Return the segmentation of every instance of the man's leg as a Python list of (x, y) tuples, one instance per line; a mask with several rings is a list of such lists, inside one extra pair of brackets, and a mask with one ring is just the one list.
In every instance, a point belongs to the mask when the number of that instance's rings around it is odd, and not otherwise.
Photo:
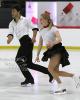
[[(32, 56), (33, 44), (32, 47), (30, 47), (28, 55), (27, 63), (27, 67), (34, 70), (41, 72), (48, 75), (49, 77), (49, 82), (52, 82), (53, 78), (53, 77), (48, 70), (48, 68), (46, 68), (40, 65), (32, 63)], [(31, 46), (31, 45), (30, 44), (30, 46)]]
[(22, 51), (23, 53), (23, 50), (21, 46), (19, 49), (15, 60), (21, 71), (24, 77), (25, 77), (25, 81), (21, 83), (21, 85), (28, 84), (29, 83), (34, 84), (34, 80), (31, 74), (27, 68), (27, 66), (25, 66), (25, 58), (24, 60), (25, 57), (21, 55), (23, 55)]

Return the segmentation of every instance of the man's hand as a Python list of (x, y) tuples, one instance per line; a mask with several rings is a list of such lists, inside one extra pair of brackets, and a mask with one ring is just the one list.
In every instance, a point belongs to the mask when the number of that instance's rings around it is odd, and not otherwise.
[(7, 44), (11, 44), (9, 43), (13, 40), (13, 36), (12, 35), (8, 35), (7, 37), (8, 39), (7, 40)]
[(35, 29), (32, 29), (33, 33), (32, 42), (35, 43), (36, 41), (36, 37), (38, 29), (37, 28), (33, 28)]

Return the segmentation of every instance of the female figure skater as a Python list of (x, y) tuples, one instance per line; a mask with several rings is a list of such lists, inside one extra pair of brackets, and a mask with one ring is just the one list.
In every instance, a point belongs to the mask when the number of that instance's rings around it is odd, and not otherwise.
[(43, 40), (45, 44), (47, 49), (43, 54), (42, 61), (47, 61), (49, 57), (50, 59), (48, 67), (49, 72), (53, 75), (55, 80), (57, 81), (58, 87), (57, 89), (56, 87), (55, 93), (64, 93), (66, 92), (66, 88), (63, 88), (63, 85), (59, 77), (59, 76), (66, 77), (71, 77), (77, 82), (76, 85), (80, 84), (79, 83), (79, 77), (73, 74), (62, 71), (59, 71), (59, 65), (62, 64), (62, 67), (69, 65), (70, 63), (68, 59), (69, 57), (69, 55), (64, 46), (62, 46), (62, 40), (58, 29), (56, 28), (58, 27), (55, 27), (50, 17), (50, 13), (46, 11), (45, 12), (41, 14), (40, 23), (42, 27), (40, 31), (40, 38), (38, 48), (37, 56), (35, 60), (37, 61), (41, 61), (39, 59), (39, 55), (43, 44)]

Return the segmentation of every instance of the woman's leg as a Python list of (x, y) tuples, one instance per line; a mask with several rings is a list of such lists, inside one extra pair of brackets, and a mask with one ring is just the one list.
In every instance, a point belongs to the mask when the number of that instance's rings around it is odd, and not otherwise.
[(58, 54), (55, 55), (55, 56), (51, 58), (49, 64), (48, 69), (53, 76), (55, 80), (59, 83), (61, 83), (61, 81), (58, 74), (56, 70), (55, 70), (58, 65), (59, 65), (61, 56)]
[(59, 64), (55, 69), (59, 76), (66, 77), (73, 77), (74, 75), (74, 74), (63, 71), (59, 71)]
[(57, 71), (59, 70), (59, 66), (61, 57), (60, 54), (56, 54), (55, 56), (51, 58), (49, 64), (48, 69), (53, 76), (56, 81), (57, 81), (58, 87), (57, 86), (56, 90), (53, 91), (56, 93), (65, 93), (66, 91), (66, 89), (64, 88), (62, 83), (59, 77), (59, 75)]
[(62, 71), (59, 71), (59, 67), (61, 56), (58, 54), (55, 55), (55, 56), (51, 58), (49, 64), (48, 69), (53, 76), (54, 78), (57, 82), (59, 87), (58, 90), (66, 90), (63, 88), (63, 84), (60, 83), (62, 83), (59, 77), (60, 76), (68, 77), (72, 77), (75, 82), (76, 87), (80, 86), (80, 77), (73, 74)]
[(64, 77), (73, 77), (75, 75), (67, 72), (61, 71), (57, 71), (58, 75)]
[(76, 88), (80, 87), (80, 76), (78, 75), (77, 75), (63, 71), (59, 71), (59, 66), (55, 67), (55, 69), (58, 75), (64, 77), (71, 77), (75, 82), (75, 84)]

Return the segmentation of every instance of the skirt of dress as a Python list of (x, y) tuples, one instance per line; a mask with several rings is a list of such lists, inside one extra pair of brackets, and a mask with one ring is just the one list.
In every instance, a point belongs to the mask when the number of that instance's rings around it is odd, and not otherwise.
[(61, 54), (61, 57), (60, 64), (62, 64), (62, 67), (69, 65), (70, 65), (70, 63), (68, 59), (69, 57), (69, 55), (67, 51), (63, 45), (62, 47), (62, 43), (61, 43), (54, 45), (54, 46), (43, 53), (42, 61), (47, 61), (49, 57), (50, 59), (52, 57), (56, 54)]

